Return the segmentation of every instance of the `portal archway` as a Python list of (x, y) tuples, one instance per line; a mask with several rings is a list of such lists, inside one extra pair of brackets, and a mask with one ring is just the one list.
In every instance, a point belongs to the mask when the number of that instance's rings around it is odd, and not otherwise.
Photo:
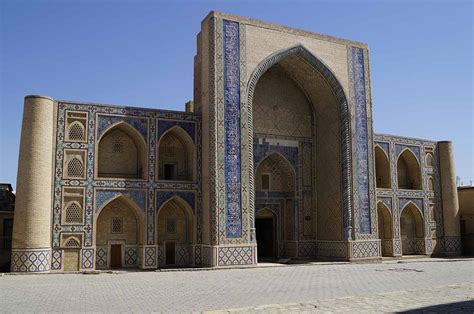
[(424, 254), (424, 230), (423, 217), (419, 209), (410, 201), (403, 209), (400, 216), (400, 231), (402, 246), (402, 254), (406, 255), (411, 254)]
[[(252, 129), (254, 143), (262, 139), (272, 138), (306, 142), (311, 143), (310, 148), (305, 155), (309, 156), (307, 164), (310, 165), (305, 173), (310, 179), (307, 185), (317, 192), (317, 199), (307, 201), (306, 232), (311, 237), (327, 240), (335, 240), (352, 239), (351, 195), (342, 193), (351, 189), (352, 168), (350, 164), (350, 132), (351, 116), (344, 91), (338, 80), (327, 66), (304, 47), (296, 46), (270, 55), (256, 67), (249, 80), (248, 93), (249, 114), (249, 125)], [(312, 234), (312, 221), (317, 221), (317, 234)], [(257, 193), (258, 177), (254, 180), (252, 171), (250, 181), (255, 183), (255, 189)], [(328, 208), (341, 208), (341, 212), (336, 214)], [(315, 211), (316, 217), (311, 217), (313, 206), (321, 210)], [(321, 179), (312, 180), (313, 170)], [(249, 145), (254, 150), (256, 145)]]
[(110, 201), (100, 209), (96, 217), (95, 222), (94, 237), (97, 249), (102, 252), (106, 256), (101, 256), (101, 263), (99, 268), (113, 268), (134, 267), (138, 267), (138, 247), (144, 243), (145, 219), (144, 214), (141, 210), (138, 205), (124, 196), (120, 195)]
[(193, 216), (192, 210), (188, 204), (178, 196), (174, 196), (158, 209), (156, 224), (157, 243), (159, 247), (159, 266), (185, 266), (190, 264), (192, 257), (191, 245), (194, 239)]
[(134, 128), (124, 121), (112, 126), (99, 138), (98, 145), (98, 158), (97, 162), (98, 168), (97, 173), (97, 177), (131, 179), (144, 179), (147, 173), (146, 162), (146, 146), (145, 141), (140, 133)]
[(391, 214), (388, 208), (382, 202), (378, 202), (377, 206), (378, 220), (378, 236), (382, 243), (382, 256), (393, 256), (393, 228)]

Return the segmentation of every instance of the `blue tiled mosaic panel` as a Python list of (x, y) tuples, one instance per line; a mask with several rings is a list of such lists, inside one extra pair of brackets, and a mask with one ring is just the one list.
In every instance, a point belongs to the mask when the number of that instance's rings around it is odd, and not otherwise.
[(106, 190), (98, 189), (95, 194), (96, 198), (95, 210), (96, 212), (101, 208), (103, 204), (107, 203), (109, 200), (118, 195), (123, 195), (128, 198), (132, 200), (145, 212), (146, 206), (146, 190)]
[(240, 158), (241, 154), (240, 141), (241, 134), (240, 125), (240, 86), (239, 23), (224, 20), (223, 24), (224, 68), (224, 100), (225, 154), (224, 164), (226, 191), (226, 237), (231, 238), (240, 238), (242, 234), (241, 191), (241, 162)]
[(293, 167), (295, 173), (298, 173), (297, 169), (298, 165), (298, 147), (289, 147), (277, 145), (271, 145), (264, 139), (254, 138), (254, 142), (253, 146), (254, 152), (253, 159), (254, 157), (254, 171), (256, 172), (258, 164), (263, 160), (269, 155), (274, 152), (281, 154), (285, 158), (286, 158)]
[(179, 126), (180, 127), (190, 136), (194, 143), (196, 141), (195, 136), (195, 127), (196, 127), (195, 123), (191, 122), (176, 121), (170, 120), (160, 120), (162, 119), (158, 120), (158, 126), (157, 139), (159, 140), (164, 133), (171, 128), (175, 126)]
[(109, 128), (112, 125), (118, 122), (125, 122), (129, 124), (139, 131), (143, 136), (145, 141), (148, 137), (148, 119), (144, 118), (127, 117), (119, 116), (98, 115), (98, 126), (97, 137), (99, 138), (105, 130)]
[(186, 192), (184, 191), (156, 191), (156, 209), (159, 210), (163, 204), (174, 196), (178, 196), (187, 202), (192, 209), (193, 210), (193, 214), (195, 214), (195, 192), (193, 191)]
[(359, 211), (359, 231), (363, 234), (367, 234), (371, 232), (370, 202), (369, 195), (369, 179), (368, 148), (368, 136), (367, 121), (366, 98), (363, 49), (353, 47), (352, 52), (353, 65), (354, 99), (355, 121), (355, 164), (354, 168), (355, 172), (356, 184), (355, 188), (356, 200)]

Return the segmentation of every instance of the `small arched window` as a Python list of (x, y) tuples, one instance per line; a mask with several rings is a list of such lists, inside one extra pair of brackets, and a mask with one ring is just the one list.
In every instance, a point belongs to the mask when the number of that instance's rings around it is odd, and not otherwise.
[(67, 176), (73, 178), (80, 178), (84, 177), (84, 173), (83, 164), (78, 158), (74, 157), (69, 162), (67, 168)]
[(85, 139), (84, 128), (82, 124), (80, 122), (76, 121), (70, 125), (68, 132), (68, 136), (69, 140), (74, 141), (82, 141)]
[(433, 167), (433, 155), (431, 153), (427, 153), (426, 156), (426, 165), (429, 167)]
[(64, 220), (66, 224), (81, 223), (83, 222), (83, 212), (81, 207), (77, 202), (73, 202), (69, 204), (68, 204), (65, 211), (65, 220)]
[(81, 245), (79, 240), (78, 239), (74, 237), (71, 237), (66, 241), (64, 246), (68, 248), (80, 248)]
[(434, 182), (433, 177), (430, 176), (428, 179), (428, 190), (433, 191), (434, 191)]

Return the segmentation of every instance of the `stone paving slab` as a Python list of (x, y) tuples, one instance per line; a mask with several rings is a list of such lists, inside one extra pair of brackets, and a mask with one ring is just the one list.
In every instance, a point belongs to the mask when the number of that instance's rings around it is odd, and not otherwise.
[[(301, 267), (295, 266), (237, 269), (214, 271), (146, 272), (129, 272), (90, 274), (65, 274), (6, 276), (0, 277), (0, 312), (83, 312), (87, 311), (106, 312), (195, 312), (264, 306), (270, 304), (293, 304), (290, 311), (296, 311), (297, 305), (341, 298), (363, 298), (382, 293), (394, 293), (402, 291), (428, 289), (434, 287), (474, 283), (474, 258), (450, 262), (423, 262), (399, 263), (314, 265)], [(361, 311), (368, 307), (361, 302), (361, 307), (352, 310)], [(439, 304), (437, 296), (428, 303)]]
[(240, 313), (280, 313), (284, 312), (313, 313), (322, 312), (326, 313), (361, 312), (416, 312), (421, 313), (425, 312), (430, 313), (474, 313), (474, 283), (465, 283), (456, 285), (442, 286), (423, 289), (409, 290), (385, 293), (379, 293), (367, 296), (359, 297), (349, 297), (330, 299), (311, 302), (280, 304), (271, 304), (245, 308), (231, 309), (220, 311), (208, 311), (207, 314)]

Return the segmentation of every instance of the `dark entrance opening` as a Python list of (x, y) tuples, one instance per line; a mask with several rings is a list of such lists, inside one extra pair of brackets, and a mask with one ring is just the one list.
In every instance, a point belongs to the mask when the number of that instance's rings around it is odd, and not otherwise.
[(164, 164), (164, 179), (167, 180), (175, 180), (175, 165), (173, 164)]
[(259, 261), (262, 261), (272, 259), (275, 257), (274, 246), (274, 219), (266, 217), (264, 218), (256, 218), (255, 222), (256, 230), (257, 248)]
[(166, 257), (166, 265), (174, 265), (175, 263), (175, 250), (176, 246), (175, 242), (167, 242), (165, 243)]
[(122, 245), (120, 244), (112, 244), (111, 247), (111, 262), (110, 267), (113, 268), (121, 268), (122, 266)]

